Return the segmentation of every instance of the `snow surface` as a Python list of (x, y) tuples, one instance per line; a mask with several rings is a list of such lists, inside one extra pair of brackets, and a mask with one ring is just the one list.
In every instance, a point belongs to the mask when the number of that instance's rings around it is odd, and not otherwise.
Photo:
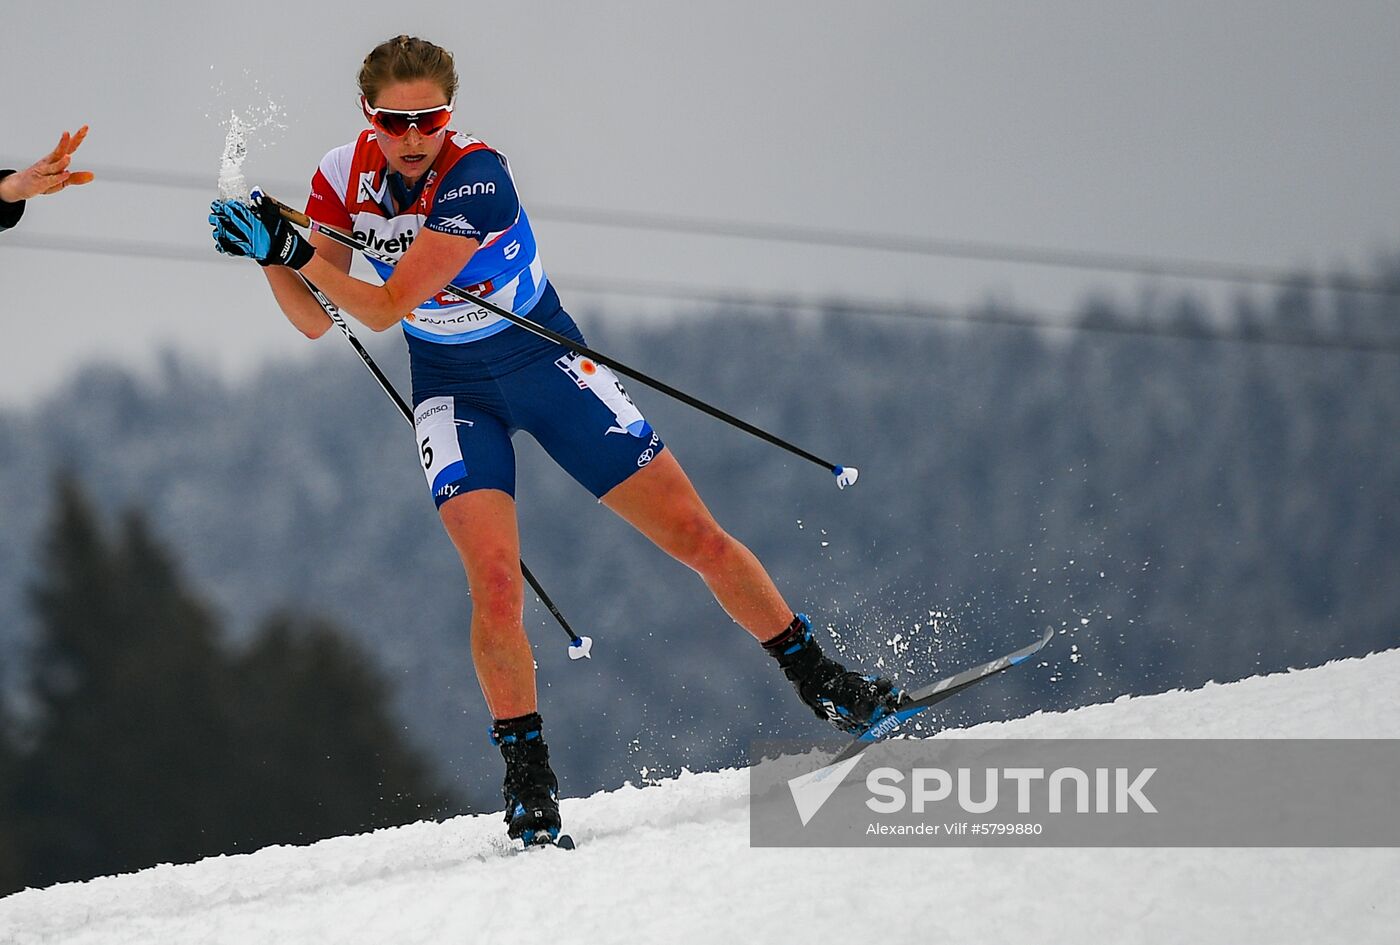
[[(1383, 942), (1400, 942), (1400, 849), (983, 849), (787, 850), (749, 848), (745, 770), (726, 770), (678, 777), (655, 787), (622, 789), (563, 801), (565, 824), (581, 848), (509, 854), (499, 815), (470, 816), (336, 839), (18, 893), (0, 901), (0, 943), (143, 943), (375, 943), (503, 942), (508, 943), (805, 943), (865, 941), (996, 942)], [(940, 737), (1225, 737), (1400, 738), (1400, 649), (1307, 670), (1145, 697), (944, 733)]]

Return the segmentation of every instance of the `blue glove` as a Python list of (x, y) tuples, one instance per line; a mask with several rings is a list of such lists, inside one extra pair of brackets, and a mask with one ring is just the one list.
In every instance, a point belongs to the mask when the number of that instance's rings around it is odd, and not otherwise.
[(299, 269), (311, 260), (315, 249), (289, 222), (282, 218), (275, 205), (268, 201), (261, 201), (252, 206), (241, 201), (227, 199), (211, 202), (208, 221), (213, 228), (213, 238), (218, 252), (251, 258), (263, 266), (276, 265)]

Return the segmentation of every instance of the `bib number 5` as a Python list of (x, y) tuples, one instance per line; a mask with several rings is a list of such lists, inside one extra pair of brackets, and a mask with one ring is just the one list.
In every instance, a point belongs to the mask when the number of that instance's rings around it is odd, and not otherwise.
[(430, 491), (439, 499), (450, 490), (456, 488), (455, 484), (467, 475), (457, 435), (454, 401), (452, 397), (435, 397), (423, 401), (415, 410), (414, 423), (421, 462)]

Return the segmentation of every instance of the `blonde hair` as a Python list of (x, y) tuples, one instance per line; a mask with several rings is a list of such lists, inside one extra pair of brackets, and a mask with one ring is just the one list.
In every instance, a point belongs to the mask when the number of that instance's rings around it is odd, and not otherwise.
[(358, 76), (358, 85), (366, 100), (373, 106), (383, 88), (394, 82), (427, 79), (439, 84), (450, 102), (454, 99), (459, 84), (452, 53), (422, 38), (400, 35), (379, 44), (365, 57)]

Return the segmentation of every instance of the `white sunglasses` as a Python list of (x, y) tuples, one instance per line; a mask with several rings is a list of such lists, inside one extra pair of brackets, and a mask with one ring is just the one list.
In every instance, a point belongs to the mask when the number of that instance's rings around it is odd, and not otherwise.
[(455, 103), (418, 110), (403, 110), (371, 107), (363, 94), (361, 100), (362, 107), (367, 117), (376, 129), (380, 130), (392, 137), (401, 137), (407, 134), (410, 128), (417, 127), (421, 136), (430, 137), (443, 131), (450, 122)]

